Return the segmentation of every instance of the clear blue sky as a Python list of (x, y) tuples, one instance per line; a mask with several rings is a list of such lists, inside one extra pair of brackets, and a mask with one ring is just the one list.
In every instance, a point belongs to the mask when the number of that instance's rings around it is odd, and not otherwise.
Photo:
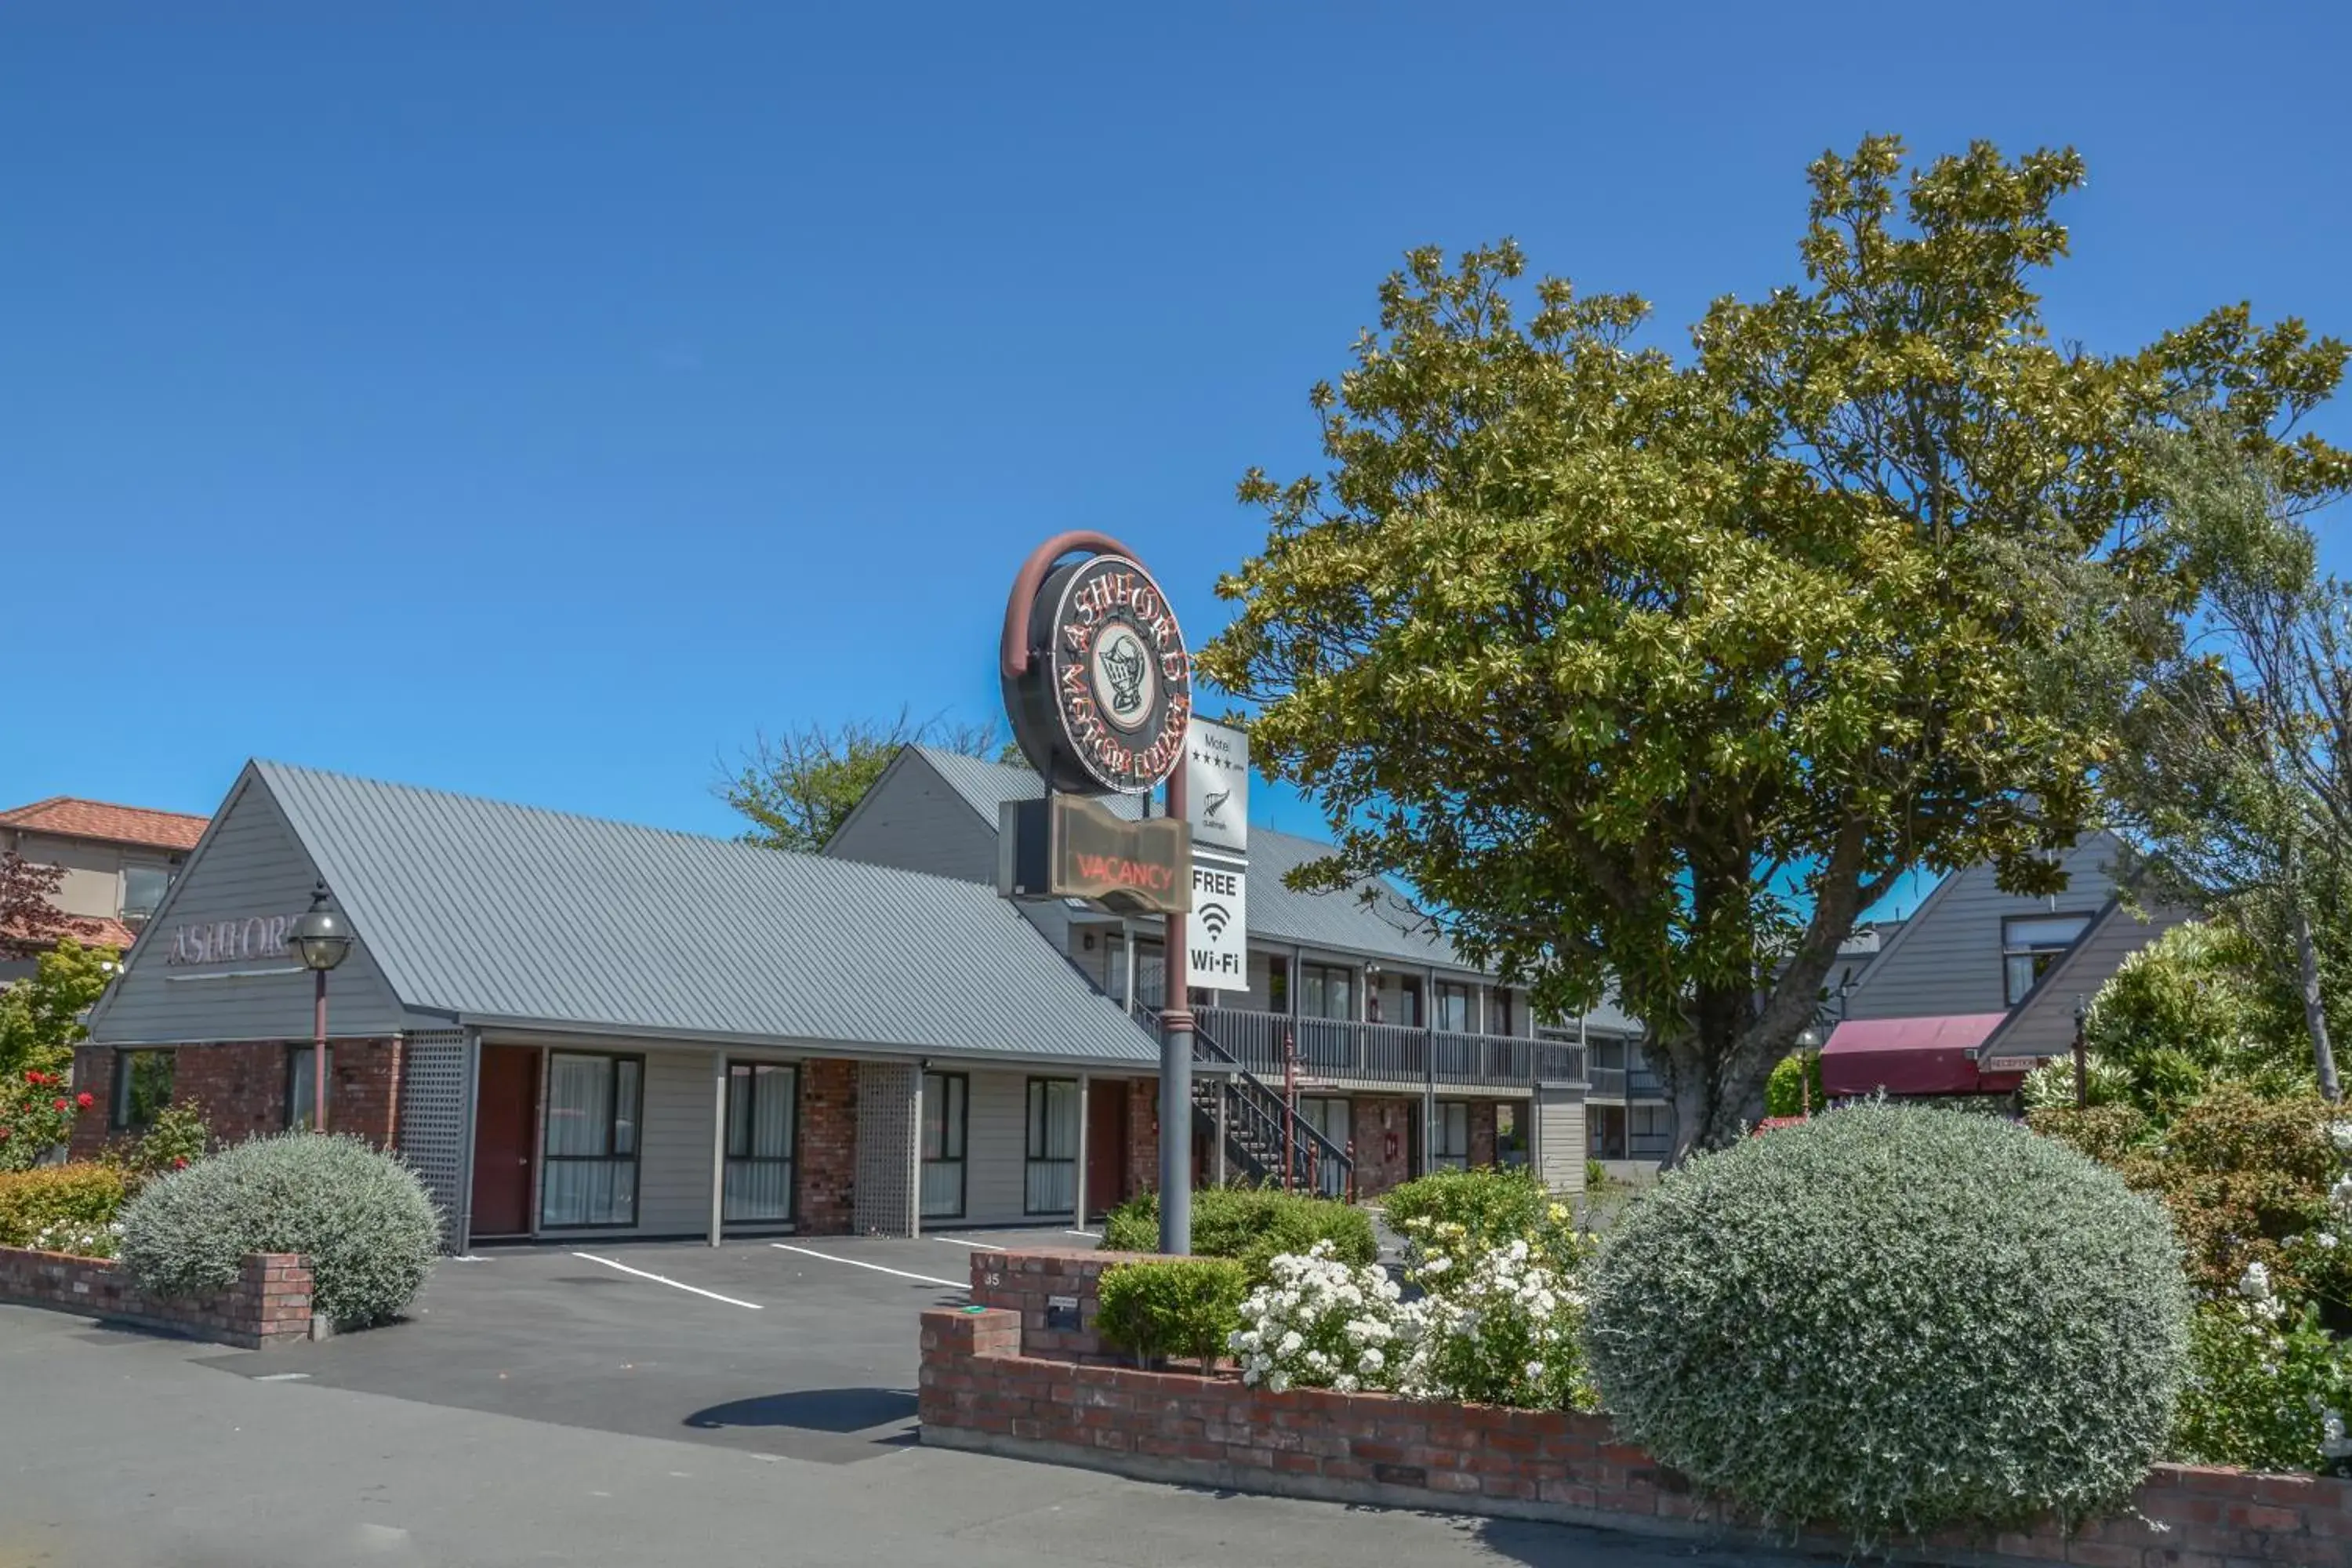
[(1338, 368), (1402, 248), (1517, 236), (1541, 268), (1652, 297), (1675, 337), (1711, 296), (1792, 279), (1809, 158), (1887, 129), (1922, 151), (2074, 142), (2092, 169), (2050, 310), (2060, 331), (2112, 350), (2236, 299), (2352, 335), (2351, 28), (2341, 6), (1635, 7), (412, 5), (84, 5), (28, 0), (0, 11), (0, 523), (15, 694), (0, 724), (0, 805), (62, 792), (205, 811), (249, 753), (688, 828), (729, 831), (709, 781), (756, 727), (897, 710), (993, 716), (991, 636), (1018, 556), (1048, 531), (1090, 525), (1124, 536), (1157, 568), (1199, 640), (1221, 617), (1210, 584), (1263, 537), (1231, 489), (1251, 462), (1294, 473), (1317, 459), (1306, 388)]

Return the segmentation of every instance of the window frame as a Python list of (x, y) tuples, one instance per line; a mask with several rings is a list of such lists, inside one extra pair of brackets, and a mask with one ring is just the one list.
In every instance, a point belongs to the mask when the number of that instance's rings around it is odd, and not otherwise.
[[(174, 868), (169, 866), (140, 861), (124, 862), (120, 870), (118, 900), (118, 917), (126, 921), (149, 920), (160, 906), (174, 878)], [(131, 879), (134, 873), (152, 873), (161, 877), (162, 884), (152, 901), (142, 908), (133, 908), (131, 893)]]
[[(1360, 971), (1349, 965), (1303, 960), (1297, 965), (1299, 973), (1294, 1007), (1303, 1006), (1308, 993), (1308, 984), (1311, 979), (1322, 999), (1316, 1013), (1296, 1012), (1294, 1016), (1331, 1021), (1349, 1022), (1361, 1021), (1362, 1000), (1360, 991), (1364, 980)], [(1327, 1010), (1333, 976), (1338, 977), (1346, 991), (1348, 1011), (1335, 1016)]]
[[(1469, 1167), (1472, 1121), (1471, 1102), (1466, 1100), (1438, 1100), (1433, 1102), (1431, 1131), (1433, 1142), (1428, 1163), (1430, 1170), (1466, 1171)], [(1461, 1136), (1458, 1152), (1449, 1149), (1447, 1134), (1450, 1112), (1460, 1112)]]
[[(2087, 934), (2096, 918), (2095, 911), (2053, 910), (2032, 914), (2002, 917), (2000, 928), (2000, 972), (2005, 1007), (2014, 1008), (2033, 995), (2058, 959), (2074, 948)], [(2011, 940), (2011, 929), (2017, 925), (2074, 921), (2078, 925), (2074, 936), (2062, 945), (2039, 944), (2021, 945)], [(2013, 960), (2040, 960), (2024, 989), (2012, 996), (2010, 969)]]
[(110, 1131), (141, 1131), (152, 1125), (154, 1118), (134, 1122), (130, 1118), (133, 1070), (136, 1058), (157, 1057), (171, 1065), (161, 1103), (154, 1108), (159, 1112), (175, 1102), (176, 1077), (176, 1047), (118, 1047), (113, 1054), (113, 1077), (109, 1097), (108, 1125)]
[[(317, 1047), (311, 1043), (289, 1043), (286, 1054), (286, 1083), (284, 1127), (287, 1131), (308, 1130), (307, 1115), (315, 1107), (311, 1096), (299, 1093), (299, 1063)], [(329, 1076), (328, 1090), (331, 1102), (332, 1092), (332, 1048), (331, 1041), (325, 1052), (325, 1067)]]
[[(918, 1132), (918, 1221), (962, 1220), (969, 1210), (969, 1158), (970, 1072), (924, 1069), (918, 1083), (923, 1108)], [(953, 1163), (958, 1171), (958, 1201), (954, 1210), (927, 1211), (923, 1206), (923, 1176), (929, 1166)], [(951, 1123), (943, 1114), (940, 1120), (942, 1154), (935, 1159), (927, 1152), (932, 1099), (928, 1084), (932, 1079), (940, 1081), (942, 1101), (948, 1099), (946, 1089), (950, 1082), (961, 1087), (954, 1098), (959, 1114)], [(955, 1153), (945, 1153), (952, 1131)]]
[[(544, 1232), (633, 1229), (638, 1226), (642, 1210), (643, 1113), (646, 1077), (645, 1054), (550, 1048), (543, 1055), (547, 1089), (541, 1097), (537, 1205), (538, 1230)], [(552, 1152), (546, 1126), (554, 1110), (552, 1087), (555, 1062), (561, 1058), (603, 1061), (608, 1073), (607, 1115), (603, 1134), (607, 1152), (602, 1154), (559, 1154)], [(548, 1196), (553, 1185), (547, 1178), (550, 1167), (559, 1164), (614, 1163), (625, 1161), (631, 1166), (627, 1218), (552, 1223), (546, 1218)], [(617, 1090), (620, 1066), (625, 1063), (635, 1066), (635, 1100), (625, 1120)], [(617, 1130), (625, 1119), (630, 1128), (630, 1151), (625, 1155), (611, 1152)]]
[[(1083, 1137), (1084, 1101), (1079, 1092), (1080, 1080), (1075, 1077), (1031, 1076), (1024, 1080), (1024, 1216), (1074, 1215), (1075, 1202), (1071, 1205), (1039, 1208), (1032, 1204), (1034, 1173), (1039, 1165), (1069, 1167), (1074, 1195), (1076, 1191), (1078, 1145)], [(1072, 1106), (1072, 1152), (1065, 1158), (1040, 1153), (1040, 1142), (1047, 1141), (1051, 1086), (1067, 1085)]]
[[(727, 1090), (721, 1145), (724, 1166), (780, 1165), (786, 1167), (785, 1215), (749, 1216), (729, 1213), (724, 1170), (721, 1178), (721, 1224), (746, 1226), (796, 1226), (799, 1219), (799, 1152), (802, 1132), (803, 1073), (800, 1062), (728, 1058), (726, 1061)], [(738, 1068), (745, 1069), (741, 1084), (751, 1097), (750, 1113), (745, 1119), (745, 1132), (751, 1135), (758, 1121), (760, 1069), (767, 1069), (766, 1079), (771, 1082), (778, 1071), (790, 1074), (789, 1153), (782, 1156), (737, 1153), (734, 1136)]]
[[(1436, 984), (1429, 1027), (1437, 1032), (1466, 1034), (1475, 1032), (1476, 1012), (1474, 1005), (1475, 986), (1473, 983), (1441, 979)], [(1461, 1003), (1462, 1023), (1456, 1029), (1445, 1022), (1449, 1004), (1455, 1001)]]

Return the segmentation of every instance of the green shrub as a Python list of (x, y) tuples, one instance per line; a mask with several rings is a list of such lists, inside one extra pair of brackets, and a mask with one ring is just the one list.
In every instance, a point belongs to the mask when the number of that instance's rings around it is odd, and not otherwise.
[(1553, 1268), (1572, 1271), (1582, 1264), (1585, 1250), (1575, 1229), (1571, 1213), (1531, 1173), (1486, 1168), (1435, 1172), (1394, 1188), (1382, 1202), (1389, 1222), (1422, 1249), (1437, 1243), (1447, 1252), (1464, 1256), (1504, 1247), (1515, 1240), (1527, 1242), (1538, 1259)]
[(184, 1169), (205, 1155), (210, 1142), (208, 1128), (199, 1109), (194, 1106), (175, 1103), (160, 1110), (146, 1131), (135, 1139), (124, 1139), (110, 1146), (102, 1158), (121, 1170), (133, 1189), (175, 1170)]
[(1791, 1117), (1826, 1110), (1830, 1104), (1823, 1083), (1819, 1052), (1807, 1050), (1782, 1058), (1772, 1069), (1766, 1085), (1766, 1115), (1777, 1118)]
[(1219, 1258), (1181, 1258), (1126, 1264), (1106, 1270), (1100, 1279), (1097, 1330), (1107, 1340), (1152, 1360), (1175, 1355), (1192, 1356), (1207, 1371), (1225, 1348), (1228, 1336), (1240, 1329), (1240, 1306), (1249, 1289), (1248, 1270), (1239, 1260)]
[(2184, 1461), (2270, 1471), (2341, 1469), (2347, 1456), (2344, 1413), (2352, 1409), (2352, 1346), (2325, 1331), (2313, 1307), (2295, 1313), (2273, 1296), (2252, 1299), (2234, 1293), (2199, 1303), (2192, 1331), (2192, 1374), (2183, 1391), (2171, 1457)]
[(402, 1310), (419, 1289), (438, 1249), (439, 1218), (416, 1175), (404, 1165), (356, 1138), (290, 1132), (239, 1143), (152, 1182), (124, 1207), (121, 1257), (143, 1287), (164, 1296), (184, 1296), (226, 1286), (236, 1279), (242, 1257), (252, 1252), (299, 1253), (312, 1272), (314, 1310), (340, 1326), (385, 1321)]
[[(1335, 1256), (1344, 1262), (1365, 1266), (1378, 1260), (1378, 1244), (1369, 1217), (1347, 1204), (1266, 1188), (1204, 1188), (1192, 1194), (1192, 1251), (1195, 1256), (1239, 1258), (1248, 1266), (1252, 1280), (1263, 1280), (1272, 1257), (1283, 1254), (1306, 1254), (1317, 1240), (1331, 1241)], [(1150, 1252), (1159, 1248), (1159, 1194), (1148, 1192), (1132, 1198), (1112, 1212), (1105, 1226), (1104, 1244), (1107, 1249)]]
[(1611, 1179), (1601, 1161), (1596, 1158), (1588, 1158), (1585, 1163), (1585, 1179), (1588, 1194), (1605, 1190), (1611, 1184)]
[(127, 1195), (122, 1174), (108, 1166), (90, 1162), (0, 1173), (0, 1246), (29, 1247), (45, 1229), (62, 1224), (89, 1228), (103, 1227), (114, 1220)]
[[(2314, 1081), (2300, 1009), (2271, 976), (2275, 968), (2245, 935), (2224, 924), (2189, 921), (2126, 957), (2091, 1001), (2084, 1022), (2084, 1040), (2100, 1068), (2092, 1084), (2094, 1103), (2114, 1093), (2161, 1122), (2218, 1084), (2241, 1083), (2266, 1095), (2290, 1094)], [(2072, 1068), (2070, 1060), (2045, 1068), (2057, 1089), (2072, 1103)]]
[(1955, 1523), (1995, 1528), (2052, 1510), (2070, 1520), (2122, 1504), (2168, 1438), (2188, 1357), (2189, 1300), (2179, 1244), (2160, 1207), (2072, 1148), (1994, 1119), (1880, 1102), (1830, 1112), (1671, 1170), (1625, 1214), (1592, 1267), (1585, 1341), (1593, 1380), (1625, 1440), (1782, 1522), (1836, 1521), (1865, 1543)]

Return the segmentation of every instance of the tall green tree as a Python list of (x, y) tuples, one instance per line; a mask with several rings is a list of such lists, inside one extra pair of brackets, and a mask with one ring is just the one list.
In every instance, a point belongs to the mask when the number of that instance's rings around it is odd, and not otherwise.
[(1676, 1106), (1682, 1147), (1733, 1139), (1772, 1067), (1815, 1013), (1840, 938), (1911, 867), (1941, 872), (1990, 858), (2011, 890), (2048, 891), (2060, 879), (2050, 854), (2083, 831), (2125, 692), (2176, 627), (2185, 567), (2154, 523), (2143, 432), (2204, 406), (2250, 449), (2277, 453), (2282, 481), (2299, 496), (2339, 493), (2352, 477), (2347, 455), (2286, 431), (2341, 379), (2344, 345), (2227, 308), (2134, 353), (2105, 356), (2051, 341), (2033, 281), (2068, 248), (2053, 206), (2084, 177), (2070, 150), (2009, 159), (1986, 143), (1906, 173), (1900, 142), (1876, 137), (1812, 164), (1801, 283), (1709, 309), (1681, 358), (1636, 343), (1644, 301), (1540, 279), (1525, 319), (1517, 248), (1411, 252), (1339, 382), (1314, 388), (1330, 472), (1280, 484), (1253, 470), (1240, 493), (1270, 515), (1265, 549), (1219, 584), (1239, 612), (1201, 656), (1207, 678), (1260, 706), (1250, 732), (1269, 767), (1320, 798), (1340, 848), (1298, 879), (1331, 888), (1370, 872), (1402, 875), (1465, 952), (1533, 986), (1540, 1007), (1588, 1006), (1612, 984), (1647, 1028)]
[(2154, 433), (2149, 451), (2168, 527), (2199, 591), (2179, 648), (2157, 663), (2135, 696), (2116, 755), (2101, 775), (2111, 817), (2136, 844), (2148, 885), (2168, 898), (2213, 910), (2259, 940), (2256, 951), (2281, 955), (2276, 979), (2297, 995), (2320, 1089), (2331, 1101), (2341, 1094), (2327, 1022), (2328, 968), (2340, 969), (2348, 888), (2352, 888), (2352, 589), (2316, 572), (2315, 542), (2300, 517), (2308, 503), (2284, 481), (2275, 455), (2247, 451), (2231, 432), (2200, 416), (2181, 430)]
[(762, 732), (714, 786), (714, 792), (748, 822), (741, 838), (772, 848), (812, 853), (821, 849), (895, 756), (905, 745), (924, 744), (975, 757), (1015, 757), (998, 725), (950, 722), (939, 716), (919, 721), (904, 708), (891, 721), (851, 720), (834, 726), (805, 722), (773, 737)]
[(0, 1084), (16, 1084), (26, 1071), (61, 1073), (70, 1063), (73, 1046), (88, 1037), (82, 1018), (103, 992), (115, 969), (118, 954), (110, 946), (85, 946), (68, 935), (39, 954), (33, 974), (0, 987)]

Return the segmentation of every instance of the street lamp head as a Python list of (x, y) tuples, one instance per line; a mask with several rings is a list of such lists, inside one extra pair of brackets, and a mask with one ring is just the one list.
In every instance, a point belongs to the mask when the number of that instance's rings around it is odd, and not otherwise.
[(1816, 1026), (1808, 1026), (1801, 1031), (1796, 1037), (1796, 1043), (1801, 1049), (1810, 1050), (1817, 1048), (1822, 1044), (1822, 1036)]
[(2086, 1022), (2087, 1009), (2084, 995), (2076, 993), (2072, 1018), (2079, 1029)]
[(289, 924), (286, 942), (307, 969), (324, 972), (337, 967), (346, 956), (353, 941), (348, 923), (339, 911), (331, 907), (331, 893), (323, 879), (315, 887), (310, 909)]

